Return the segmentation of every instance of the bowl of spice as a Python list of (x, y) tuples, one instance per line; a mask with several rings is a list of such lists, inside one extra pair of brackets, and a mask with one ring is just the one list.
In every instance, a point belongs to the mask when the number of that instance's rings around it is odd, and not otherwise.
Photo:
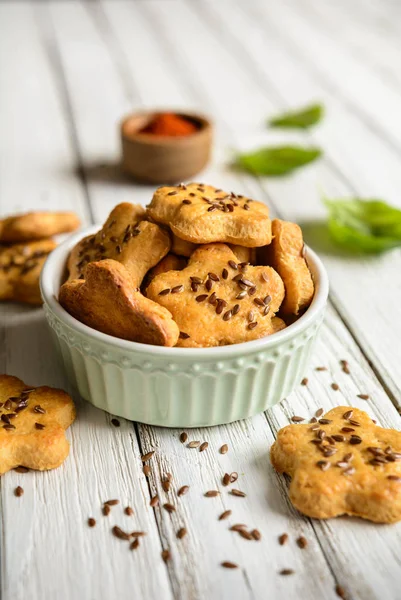
[(136, 180), (155, 184), (168, 183), (174, 183), (191, 178), (202, 170), (206, 165), (210, 157), (212, 142), (212, 124), (208, 119), (201, 115), (193, 113), (169, 112), (142, 112), (130, 114), (124, 118), (121, 124), (122, 154), (122, 164), (124, 171), (133, 176)]

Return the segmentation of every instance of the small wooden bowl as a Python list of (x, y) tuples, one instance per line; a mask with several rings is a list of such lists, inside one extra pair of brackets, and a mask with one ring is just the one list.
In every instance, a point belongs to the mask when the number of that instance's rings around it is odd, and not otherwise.
[(121, 124), (122, 152), (122, 166), (125, 171), (140, 181), (159, 184), (168, 183), (175, 183), (190, 179), (205, 167), (210, 157), (212, 144), (212, 123), (202, 115), (171, 111), (197, 124), (198, 130), (192, 134), (185, 136), (169, 137), (145, 133), (139, 133), (161, 111), (134, 113), (124, 118)]

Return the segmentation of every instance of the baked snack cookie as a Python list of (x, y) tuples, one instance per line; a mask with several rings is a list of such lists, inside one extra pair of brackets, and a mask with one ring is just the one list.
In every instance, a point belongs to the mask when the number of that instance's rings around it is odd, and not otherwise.
[(26, 385), (16, 377), (5, 375), (0, 375), (0, 410), (2, 426), (0, 428), (0, 475), (18, 466), (23, 466), (30, 469), (43, 470), (53, 469), (61, 465), (69, 453), (69, 445), (64, 432), (74, 421), (76, 414), (74, 404), (70, 396), (61, 390), (44, 386), (35, 388)]
[(0, 246), (0, 300), (9, 300), (34, 304), (42, 304), (39, 286), (39, 279), (41, 270), (48, 255), (57, 245), (53, 240), (46, 239), (44, 240), (36, 241), (23, 244), (17, 244), (9, 246)]
[(96, 234), (85, 238), (76, 245), (71, 252), (68, 260), (69, 280), (82, 277), (84, 268), (88, 263), (105, 259), (113, 259), (123, 264), (135, 280), (136, 285), (140, 285), (147, 271), (158, 263), (169, 251), (171, 243), (168, 233), (156, 224), (143, 220), (146, 211), (140, 206), (122, 202), (113, 209), (101, 230)]
[(271, 223), (267, 206), (261, 203), (233, 193), (228, 193), (207, 185), (195, 183), (173, 187), (162, 187), (157, 189), (148, 208), (148, 214), (154, 221), (169, 226), (174, 234), (183, 240), (198, 244), (206, 244), (212, 242), (219, 242), (230, 243), (248, 247), (254, 247), (263, 246), (271, 242)]
[(341, 406), (331, 410), (315, 424), (305, 424), (289, 425), (280, 430), (276, 440), (271, 449), (271, 461), (277, 471), (286, 473), (292, 477), (289, 492), (291, 501), (299, 511), (310, 517), (324, 519), (345, 514), (362, 517), (378, 523), (391, 523), (401, 520), (401, 432), (377, 426), (366, 413), (356, 408)]
[[(198, 245), (181, 239), (173, 233), (171, 235), (172, 240), (172, 244), (171, 251), (175, 254), (180, 256), (189, 257), (191, 256), (193, 252), (197, 249)], [(256, 252), (254, 248), (250, 248), (234, 244), (227, 244), (236, 256), (239, 262), (248, 262), (253, 265), (255, 261), (255, 256)]]
[(147, 296), (167, 308), (171, 313), (181, 332), (177, 345), (189, 347), (206, 347), (245, 342), (271, 334), (284, 326), (280, 319), (272, 319), (279, 308), (284, 296), (284, 285), (278, 274), (270, 267), (256, 267), (238, 264), (235, 254), (225, 244), (209, 244), (198, 248), (192, 255), (186, 268), (180, 271), (172, 271), (156, 276), (146, 290)]
[(12, 216), (0, 220), (0, 243), (16, 243), (37, 240), (47, 238), (59, 234), (73, 231), (80, 226), (80, 221), (76, 214), (72, 212), (32, 212), (24, 214)]
[(172, 346), (176, 344), (179, 334), (179, 330), (169, 311), (142, 295), (125, 266), (119, 262), (112, 259), (107, 259), (97, 262), (90, 262), (84, 269), (84, 280), (80, 279), (68, 281), (61, 286), (59, 296), (59, 302), (71, 315), (88, 326), (110, 335), (127, 340), (156, 345)]
[(177, 256), (173, 253), (169, 253), (154, 267), (147, 272), (147, 285), (156, 276), (169, 271), (176, 270), (183, 270), (187, 265), (187, 259), (181, 256)]
[(272, 231), (273, 239), (270, 245), (259, 251), (263, 263), (271, 265), (279, 274), (283, 280), (285, 287), (285, 297), (280, 310), (282, 314), (298, 314), (309, 306), (313, 298), (314, 288), (313, 280), (304, 257), (304, 244), (301, 228), (295, 223), (274, 219), (272, 223)]

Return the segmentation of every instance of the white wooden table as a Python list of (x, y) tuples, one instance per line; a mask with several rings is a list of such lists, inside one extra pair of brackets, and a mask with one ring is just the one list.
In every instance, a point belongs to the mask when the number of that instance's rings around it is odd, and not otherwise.
[[(377, 196), (401, 207), (401, 4), (387, 0), (255, 0), (183, 1), (179, 0), (12, 2), (0, 2), (0, 73), (1, 215), (31, 209), (75, 209), (85, 223), (102, 222), (113, 206), (122, 200), (147, 203), (153, 188), (134, 185), (120, 174), (117, 121), (132, 108), (163, 106), (201, 110), (212, 116), (217, 126), (215, 157), (201, 180), (266, 201), (274, 214), (303, 224), (324, 217), (320, 196)], [(71, 453), (64, 466), (50, 473), (9, 473), (1, 478), (1, 600), (211, 599), (336, 598), (336, 584), (344, 588), (349, 599), (400, 599), (401, 567), (401, 525), (380, 526), (345, 517), (321, 523), (301, 517), (287, 501), (287, 481), (272, 470), (268, 453), (278, 428), (286, 425), (293, 414), (311, 417), (317, 408), (349, 403), (367, 410), (381, 425), (400, 428), (401, 418), (396, 410), (401, 397), (401, 270), (400, 249), (379, 257), (354, 260), (338, 257), (318, 246), (331, 277), (331, 302), (307, 382), (277, 407), (250, 420), (216, 428), (189, 432), (190, 439), (210, 442), (207, 451), (189, 450), (179, 442), (180, 432), (122, 421), (119, 428), (111, 426), (112, 417), (77, 399), (79, 415), (70, 432)], [(17, 375), (29, 383), (70, 387), (55, 359), (42, 310), (9, 304), (0, 304), (0, 372)], [(322, 145), (325, 159), (285, 179), (256, 179), (227, 169), (233, 151), (281, 140), (295, 140)], [(311, 134), (273, 133), (265, 128), (266, 116), (315, 100), (324, 102), (328, 117)], [(136, 552), (110, 534), (115, 523), (127, 530), (139, 529), (148, 532)], [(220, 484), (223, 473), (238, 471), (238, 485), (247, 498), (232, 498)], [(228, 529), (235, 522), (258, 528), (263, 536), (260, 542), (249, 542)], [(173, 514), (148, 505), (154, 494), (178, 507)], [(156, 449), (148, 481), (142, 473), (141, 454)], [(101, 515), (101, 504), (111, 497), (121, 501), (106, 518)], [(164, 493), (160, 479), (168, 472), (172, 474), (171, 492)], [(223, 560), (238, 563), (240, 570), (228, 570), (219, 566)], [(218, 521), (218, 515), (228, 508), (234, 511), (228, 521)], [(184, 484), (191, 486), (188, 494), (177, 499), (177, 489)], [(203, 498), (209, 489), (223, 490), (219, 498)], [(280, 547), (277, 536), (287, 531), (290, 542)], [(295, 543), (300, 534), (309, 540), (303, 551)], [(185, 526), (189, 533), (181, 541), (175, 537), (179, 528)], [(170, 548), (172, 559), (165, 565), (160, 554)], [(26, 493), (20, 498), (14, 497), (15, 486), (22, 485)], [(349, 361), (351, 374), (341, 371), (341, 359)], [(134, 508), (134, 516), (124, 516), (123, 506)], [(230, 446), (227, 455), (217, 451), (224, 442)], [(94, 529), (86, 525), (90, 515), (98, 521)], [(277, 574), (286, 567), (295, 571), (286, 577)], [(339, 392), (330, 388), (332, 381), (340, 384)], [(369, 401), (357, 398), (359, 393), (369, 394)]]

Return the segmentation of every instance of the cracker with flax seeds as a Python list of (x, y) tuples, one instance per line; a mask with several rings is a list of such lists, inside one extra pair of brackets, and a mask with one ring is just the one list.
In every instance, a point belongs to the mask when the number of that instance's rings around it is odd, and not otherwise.
[(36, 305), (40, 305), (42, 302), (39, 285), (40, 274), (44, 263), (50, 252), (56, 247), (56, 243), (50, 239), (43, 240), (5, 246), (0, 246), (0, 300), (21, 302)]
[[(171, 235), (172, 245), (171, 250), (174, 254), (185, 257), (190, 257), (195, 250), (197, 249), (198, 245), (181, 239), (172, 233)], [(239, 262), (247, 262), (251, 264), (255, 264), (256, 256), (256, 249), (234, 244), (227, 244), (236, 256)]]
[(259, 255), (263, 264), (268, 264), (275, 268), (283, 280), (285, 287), (285, 297), (280, 310), (282, 314), (287, 315), (293, 314), (297, 315), (308, 307), (313, 299), (314, 287), (312, 277), (304, 257), (304, 245), (301, 227), (294, 223), (273, 219), (272, 224), (272, 231), (273, 239), (271, 244), (259, 250)]
[(225, 192), (212, 186), (195, 183), (173, 187), (162, 187), (157, 189), (148, 208), (149, 217), (157, 222), (170, 227), (172, 232), (181, 239), (196, 244), (205, 244), (213, 242), (229, 243), (252, 248), (265, 245), (271, 243), (271, 223), (267, 206), (263, 204), (240, 195)]
[(27, 386), (24, 382), (16, 377), (6, 375), (0, 375), (0, 475), (19, 466), (37, 470), (46, 470), (55, 468), (61, 465), (68, 455), (69, 451), (69, 445), (64, 432), (74, 421), (76, 414), (74, 404), (70, 396), (61, 390), (44, 386), (35, 388)]
[(80, 223), (79, 219), (75, 213), (71, 212), (32, 212), (23, 214), (11, 216), (0, 220), (0, 243), (17, 243), (42, 239), (51, 237), (58, 234), (65, 233), (73, 231), (79, 227)]
[[(178, 340), (179, 330), (170, 313), (167, 309), (147, 298), (138, 289), (143, 276), (139, 273), (136, 281), (124, 265), (114, 259), (106, 259), (101, 261), (88, 263), (83, 272), (84, 278), (65, 282), (60, 288), (59, 297), (60, 304), (75, 318), (88, 326), (109, 335), (132, 341), (163, 346), (174, 346)], [(144, 273), (149, 270), (143, 266)]]
[(172, 271), (156, 276), (147, 288), (146, 293), (149, 298), (159, 303), (170, 311), (180, 330), (180, 338), (176, 345), (190, 347), (207, 347), (238, 343), (253, 340), (273, 333), (285, 327), (284, 321), (275, 317), (284, 296), (284, 285), (278, 274), (270, 267), (256, 267), (238, 263), (236, 256), (226, 244), (210, 244), (199, 247), (192, 255), (186, 268), (180, 271)]
[(154, 266), (169, 252), (171, 244), (168, 233), (156, 224), (144, 221), (145, 211), (141, 206), (128, 203), (121, 203), (114, 208), (100, 231), (96, 234), (87, 237), (80, 241), (72, 250), (68, 259), (69, 280), (82, 278), (84, 269), (89, 262), (97, 262), (104, 259), (113, 259), (124, 265), (135, 281), (138, 286), (148, 270)]
[(271, 449), (271, 461), (276, 470), (281, 473), (285, 472), (292, 478), (289, 490), (290, 500), (298, 510), (309, 517), (323, 519), (344, 515), (358, 516), (379, 523), (393, 523), (401, 520), (401, 432), (393, 429), (386, 429), (376, 425), (365, 411), (341, 405), (329, 411), (314, 424), (289, 425), (279, 430), (276, 440)]

